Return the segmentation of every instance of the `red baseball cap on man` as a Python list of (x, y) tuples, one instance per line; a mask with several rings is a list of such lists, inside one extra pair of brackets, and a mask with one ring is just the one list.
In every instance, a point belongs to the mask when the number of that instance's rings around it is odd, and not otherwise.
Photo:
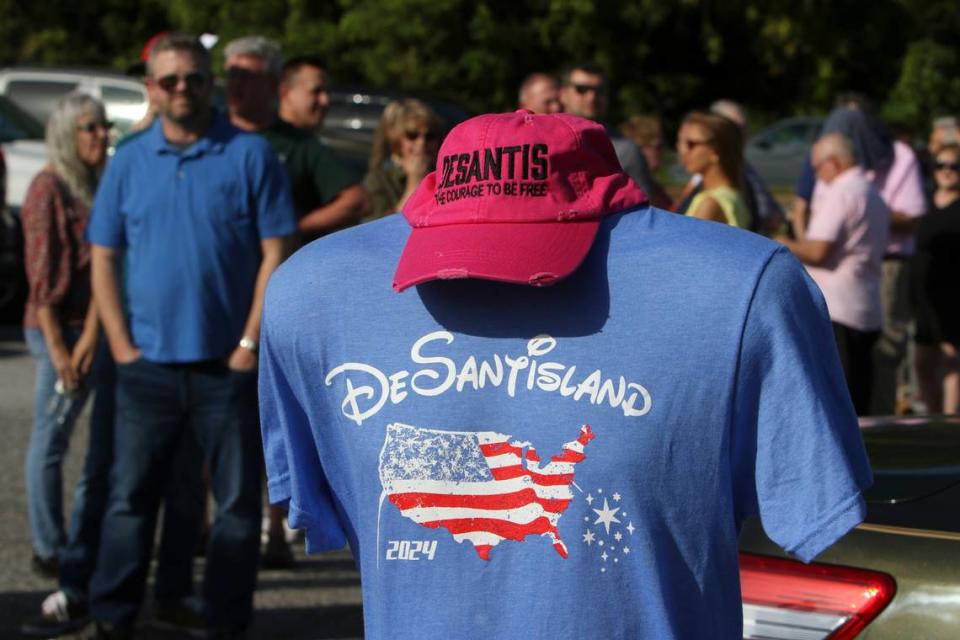
[(477, 278), (539, 286), (552, 284), (573, 273), (589, 252), (602, 219), (607, 215), (632, 209), (648, 202), (647, 197), (622, 170), (611, 143), (602, 125), (564, 113), (539, 115), (523, 110), (512, 113), (482, 115), (465, 121), (451, 131), (439, 149), (436, 170), (427, 176), (403, 208), (403, 214), (412, 228), (397, 268), (392, 287), (398, 291), (435, 279)]

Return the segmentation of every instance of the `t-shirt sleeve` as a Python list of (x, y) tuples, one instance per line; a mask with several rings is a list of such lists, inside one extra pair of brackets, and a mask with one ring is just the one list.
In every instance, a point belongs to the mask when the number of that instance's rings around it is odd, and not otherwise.
[(922, 216), (926, 213), (927, 203), (918, 159), (912, 150), (898, 142), (896, 158), (896, 172), (892, 168), (888, 180), (890, 184), (885, 184), (882, 193), (891, 211), (912, 217)]
[(851, 206), (845, 194), (834, 191), (831, 195), (819, 196), (819, 189), (829, 189), (829, 186), (819, 182), (816, 187), (818, 194), (814, 199), (809, 222), (805, 236), (806, 240), (818, 240), (832, 242), (841, 242), (848, 216), (847, 208)]
[(287, 506), (290, 527), (306, 530), (307, 551), (311, 553), (343, 548), (345, 541), (333, 495), (318, 453), (310, 422), (299, 396), (300, 391), (290, 380), (297, 380), (290, 337), (281, 324), (284, 314), (272, 281), (266, 298), (261, 334), (259, 373), (259, 396), (263, 445), (269, 499), (271, 503)]
[(289, 176), (276, 154), (267, 142), (258, 138), (262, 144), (255, 156), (255, 166), (252, 196), (256, 205), (258, 230), (261, 238), (281, 237), (295, 233), (297, 229), (296, 217), (293, 205)]
[(738, 519), (758, 514), (768, 536), (789, 553), (808, 563), (865, 518), (865, 504), (860, 492), (872, 484), (872, 475), (855, 414), (842, 373), (825, 302), (820, 292), (798, 262), (786, 251), (780, 248), (772, 255), (758, 281), (744, 327), (736, 385), (732, 444), (734, 495)]
[(123, 179), (122, 172), (123, 162), (117, 162), (115, 157), (114, 161), (109, 162), (98, 186), (92, 206), (90, 219), (87, 226), (86, 233), (87, 240), (93, 244), (116, 249), (124, 248), (127, 243), (125, 224), (125, 217), (122, 210), (122, 187)]
[(314, 139), (311, 152), (314, 161), (311, 163), (313, 180), (316, 191), (321, 201), (319, 206), (325, 206), (334, 200), (344, 190), (357, 182), (330, 149)]

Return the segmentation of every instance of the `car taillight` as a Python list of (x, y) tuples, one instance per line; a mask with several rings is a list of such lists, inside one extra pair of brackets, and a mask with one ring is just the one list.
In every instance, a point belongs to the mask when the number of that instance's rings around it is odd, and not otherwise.
[(883, 610), (892, 599), (896, 590), (895, 581), (889, 575), (872, 571), (817, 563), (805, 564), (792, 560), (740, 553), (740, 570), (743, 607), (743, 638), (754, 638), (794, 640), (813, 640), (818, 639), (845, 640), (853, 638)]

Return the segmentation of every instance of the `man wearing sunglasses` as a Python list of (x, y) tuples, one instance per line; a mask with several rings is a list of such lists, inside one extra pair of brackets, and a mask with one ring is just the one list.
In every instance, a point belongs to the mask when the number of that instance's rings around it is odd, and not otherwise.
[(591, 62), (582, 62), (568, 66), (561, 75), (562, 84), (560, 89), (559, 98), (563, 111), (584, 118), (600, 122), (604, 125), (613, 143), (615, 152), (624, 171), (646, 193), (653, 193), (654, 187), (647, 164), (641, 151), (634, 143), (615, 128), (603, 123), (608, 108), (608, 88), (606, 75), (599, 66)]
[[(284, 257), (287, 238), (297, 230), (287, 177), (275, 154), (261, 137), (242, 132), (212, 108), (209, 54), (194, 37), (172, 33), (157, 41), (147, 66), (147, 87), (159, 116), (151, 127), (119, 149), (100, 183), (87, 233), (92, 244), (93, 295), (117, 366), (117, 424), (111, 484), (97, 564), (90, 586), (90, 603), (97, 637), (130, 637), (143, 596), (158, 505), (171, 474), (179, 440), (194, 436), (205, 454), (217, 508), (209, 543), (203, 591), (207, 631), (220, 638), (242, 633), (251, 620), (260, 538), (259, 432), (255, 421), (256, 359), (263, 294), (267, 280)], [(117, 264), (123, 256), (127, 265), (122, 303)]]

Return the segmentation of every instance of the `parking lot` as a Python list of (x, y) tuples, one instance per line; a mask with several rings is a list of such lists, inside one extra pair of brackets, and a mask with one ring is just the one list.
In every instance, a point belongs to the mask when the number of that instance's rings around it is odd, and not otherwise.
[[(34, 365), (15, 325), (0, 326), (0, 427), (5, 445), (0, 449), (0, 638), (18, 638), (20, 621), (37, 613), (43, 599), (57, 585), (33, 574), (30, 568), (31, 546), (25, 506), (23, 463), (30, 433)], [(250, 635), (251, 640), (279, 638), (295, 640), (356, 638), (363, 636), (359, 578), (349, 552), (345, 551), (306, 558), (301, 543), (296, 543), (297, 566), (293, 570), (261, 571), (255, 603), (256, 615)], [(79, 474), (86, 443), (86, 419), (80, 419), (65, 468), (65, 486), (69, 489)], [(148, 611), (144, 611), (139, 638), (162, 640), (178, 638), (177, 634), (151, 629)], [(199, 558), (194, 569), (198, 585), (202, 574), (203, 562)]]

